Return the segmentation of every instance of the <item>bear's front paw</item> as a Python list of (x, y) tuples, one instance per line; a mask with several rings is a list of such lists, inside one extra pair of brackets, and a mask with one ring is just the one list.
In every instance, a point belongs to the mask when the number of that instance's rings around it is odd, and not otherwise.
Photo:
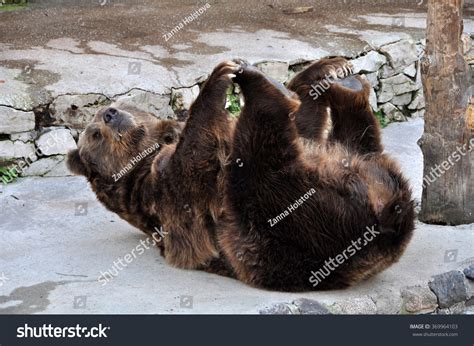
[(207, 108), (211, 107), (224, 108), (226, 100), (226, 93), (228, 89), (232, 84), (232, 80), (240, 69), (239, 65), (231, 61), (224, 61), (215, 67), (213, 71), (204, 86), (198, 98), (193, 104), (193, 110), (195, 111), (201, 107)]
[(239, 68), (239, 73), (241, 73), (243, 72), (243, 68), (250, 66), (250, 64), (247, 60), (240, 58), (236, 58), (232, 60), (235, 64), (239, 65), (240, 69)]
[(234, 79), (234, 82), (240, 84), (246, 80), (252, 80), (259, 79), (266, 80), (267, 78), (263, 73), (254, 66), (244, 59), (237, 58), (232, 60), (239, 66), (237, 73), (237, 75)]
[(230, 84), (238, 71), (241, 69), (239, 65), (232, 61), (225, 61), (216, 66), (216, 67), (211, 74), (209, 78), (209, 83), (214, 83), (218, 81), (224, 81), (229, 83)]

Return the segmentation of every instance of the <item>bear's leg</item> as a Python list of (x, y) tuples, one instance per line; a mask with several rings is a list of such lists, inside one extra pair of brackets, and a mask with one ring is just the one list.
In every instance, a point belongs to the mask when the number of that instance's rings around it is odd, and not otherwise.
[(368, 82), (359, 76), (351, 76), (344, 79), (335, 81), (331, 86), (328, 93), (328, 97), (331, 105), (332, 131), (329, 138), (330, 141), (340, 142), (350, 150), (364, 155), (367, 154), (380, 153), (384, 150), (381, 141), (380, 127), (378, 121), (372, 111), (369, 101), (370, 86)]
[[(227, 111), (224, 109), (227, 89), (232, 83), (231, 79), (239, 68), (234, 62), (223, 62), (216, 67), (190, 109), (190, 114), (174, 152), (170, 153), (170, 158), (157, 165), (157, 170), (161, 172), (167, 183), (163, 185), (164, 195), (170, 196), (169, 203), (165, 203), (160, 207), (164, 210), (162, 220), (164, 228), (170, 230), (168, 235), (164, 238), (166, 250), (166, 261), (172, 265), (182, 268), (199, 268), (212, 271), (212, 266), (208, 263), (215, 263), (219, 257), (215, 231), (214, 227), (222, 210), (222, 182), (227, 156), (229, 154), (232, 135), (232, 130)], [(219, 272), (223, 270), (216, 268)]]
[(327, 133), (330, 128), (330, 101), (326, 92), (330, 88), (331, 82), (338, 78), (343, 78), (352, 73), (351, 66), (349, 62), (343, 58), (330, 58), (328, 59), (322, 59), (314, 63), (298, 74), (289, 82), (288, 88), (297, 94), (301, 102), (301, 105), (296, 115), (296, 125), (298, 132), (301, 137), (315, 141), (323, 144)]
[(179, 174), (184, 165), (191, 168), (196, 166), (203, 169), (192, 171), (193, 177), (199, 179), (200, 175), (213, 174), (211, 178), (215, 178), (215, 168), (221, 164), (220, 159), (221, 151), (227, 147), (230, 140), (230, 125), (228, 117), (228, 113), (225, 109), (226, 95), (227, 90), (232, 83), (231, 79), (238, 70), (238, 66), (229, 60), (220, 64), (214, 69), (197, 98), (190, 107), (190, 114), (182, 133), (180, 140), (171, 159), (171, 164), (174, 171), (172, 172)]
[(245, 161), (252, 163), (257, 170), (267, 171), (275, 171), (285, 166), (291, 165), (299, 157), (299, 148), (295, 142), (297, 138), (297, 132), (294, 124), (294, 120), (300, 104), (298, 100), (292, 97), (287, 91), (280, 88), (254, 67), (248, 65), (240, 60), (241, 68), (234, 80), (240, 85), (245, 101), (245, 105), (240, 116), (235, 129), (232, 155), (238, 160), (237, 165), (241, 164), (245, 165)]
[(322, 132), (325, 128), (330, 113), (332, 124), (332, 130), (329, 140), (340, 142), (350, 149), (362, 154), (381, 152), (382, 148), (378, 122), (371, 110), (368, 99), (370, 91), (370, 85), (358, 76), (349, 76), (352, 72), (351, 64), (345, 58), (331, 58), (317, 61), (295, 76), (288, 85), (289, 89), (297, 93), (302, 103), (300, 110), (297, 115), (297, 125), (299, 133), (304, 137), (308, 137), (309, 133), (313, 133), (314, 139), (319, 140)]
[[(190, 109), (190, 114), (169, 164), (168, 170), (174, 175), (183, 176), (182, 184), (196, 187), (196, 196), (214, 199), (217, 186), (216, 180), (218, 173), (223, 167), (226, 154), (230, 149), (231, 133), (232, 133), (228, 113), (225, 109), (226, 93), (232, 83), (231, 79), (239, 69), (237, 65), (229, 60), (218, 65), (213, 71)], [(185, 192), (189, 194), (190, 190)]]
[(207, 111), (212, 110), (218, 110), (222, 112), (224, 110), (226, 99), (226, 92), (232, 83), (231, 79), (238, 70), (238, 65), (231, 61), (224, 61), (216, 66), (206, 82), (197, 98), (193, 103), (190, 109), (190, 116), (192, 117), (203, 116), (203, 114), (207, 114), (209, 118), (215, 117)]
[(335, 82), (331, 87), (328, 94), (331, 105), (332, 131), (328, 140), (339, 142), (352, 151), (363, 155), (367, 154), (382, 153), (383, 149), (380, 132), (380, 125), (370, 106), (369, 100), (370, 86), (368, 82), (364, 80), (359, 76), (352, 76), (343, 80)]
[[(294, 285), (294, 278), (286, 276), (287, 262), (282, 260), (277, 254), (291, 254), (292, 259), (291, 264), (295, 261), (304, 266), (304, 258), (312, 257), (306, 252), (300, 250), (290, 228), (295, 227), (299, 232), (299, 225), (294, 222), (299, 213), (289, 214), (284, 221), (274, 227), (272, 219), (280, 214), (313, 187), (311, 180), (305, 173), (300, 144), (294, 122), (294, 114), (298, 111), (299, 101), (291, 97), (287, 90), (283, 90), (259, 71), (239, 61), (242, 67), (233, 80), (240, 85), (245, 100), (245, 104), (236, 125), (229, 164), (226, 169), (227, 173), (225, 197), (225, 209), (218, 233), (219, 245), (240, 280), (254, 286), (281, 289)], [(298, 210), (309, 212), (310, 203)], [(307, 279), (301, 274), (301, 280)]]
[(314, 85), (324, 80), (335, 80), (339, 78), (343, 78), (352, 74), (352, 66), (345, 58), (339, 57), (334, 58), (329, 58), (318, 60), (296, 75), (293, 78), (288, 84), (288, 88), (293, 91), (298, 93), (299, 88)]

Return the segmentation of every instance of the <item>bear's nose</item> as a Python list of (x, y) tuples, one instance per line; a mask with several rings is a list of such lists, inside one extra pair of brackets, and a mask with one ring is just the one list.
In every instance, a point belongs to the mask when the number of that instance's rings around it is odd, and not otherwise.
[(103, 119), (105, 123), (109, 123), (113, 121), (117, 116), (118, 114), (118, 110), (114, 108), (109, 108), (104, 112), (103, 117)]

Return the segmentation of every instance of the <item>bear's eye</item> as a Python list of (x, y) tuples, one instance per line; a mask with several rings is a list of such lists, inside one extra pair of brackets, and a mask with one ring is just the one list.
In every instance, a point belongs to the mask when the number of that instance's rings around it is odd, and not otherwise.
[(95, 140), (99, 140), (101, 138), (101, 134), (100, 131), (96, 131), (93, 133), (93, 137)]
[(168, 134), (164, 136), (164, 141), (166, 144), (170, 144), (172, 143), (174, 139), (173, 135), (169, 134)]

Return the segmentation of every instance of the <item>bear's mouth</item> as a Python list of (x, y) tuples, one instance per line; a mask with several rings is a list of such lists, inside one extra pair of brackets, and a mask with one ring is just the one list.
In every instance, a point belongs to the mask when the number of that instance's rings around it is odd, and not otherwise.
[(123, 120), (121, 120), (115, 127), (117, 128), (113, 128), (114, 132), (114, 136), (115, 140), (116, 140), (120, 141), (123, 137), (123, 133), (127, 131), (127, 129), (122, 127)]
[(113, 137), (116, 142), (132, 145), (138, 145), (145, 136), (146, 132), (145, 126), (141, 125), (131, 124), (123, 124), (123, 127), (119, 124), (112, 132)]
[(112, 126), (110, 126), (111, 129), (113, 133), (113, 136), (116, 141), (120, 141), (137, 127), (135, 123), (131, 120), (124, 118)]

